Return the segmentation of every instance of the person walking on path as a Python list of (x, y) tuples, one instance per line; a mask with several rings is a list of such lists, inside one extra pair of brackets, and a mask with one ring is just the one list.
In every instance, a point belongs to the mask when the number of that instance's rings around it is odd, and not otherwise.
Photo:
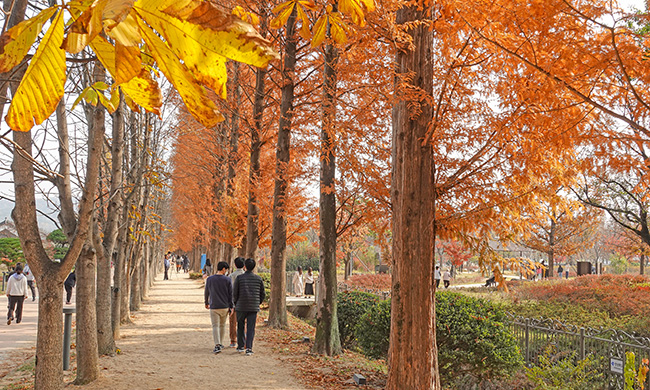
[(435, 284), (436, 289), (439, 288), (440, 281), (441, 279), (441, 275), (440, 270), (438, 265), (437, 267), (436, 265), (434, 274)]
[(557, 273), (560, 279), (562, 278), (564, 270), (561, 264), (558, 266)]
[(185, 255), (183, 255), (183, 260), (182, 264), (184, 272), (184, 273), (188, 273), (189, 271), (189, 260), (187, 256)]
[(74, 287), (76, 284), (76, 277), (75, 270), (73, 270), (68, 276), (65, 281), (64, 283), (64, 287), (66, 292), (66, 304), (70, 304), (71, 302), (72, 295), (72, 291)]
[(204, 275), (207, 277), (211, 275), (212, 275), (212, 267), (211, 260), (208, 258), (207, 257), (203, 270)]
[[(233, 348), (237, 346), (237, 320), (236, 311), (232, 310), (229, 317), (230, 337), (230, 347)], [(234, 290), (234, 283), (238, 276), (244, 273), (244, 257), (238, 257), (234, 259), (235, 269), (230, 275), (230, 276)]]
[(305, 279), (305, 296), (313, 296), (314, 294), (314, 280), (312, 267), (308, 267), (307, 269), (307, 273)]
[(229, 268), (228, 263), (222, 261), (217, 264), (217, 273), (207, 278), (205, 285), (204, 299), (205, 307), (210, 310), (212, 326), (213, 338), (215, 345), (213, 353), (218, 354), (225, 348), (222, 342), (226, 340), (227, 331), (226, 322), (233, 308), (233, 297), (232, 290), (233, 288), (231, 280), (226, 274)]
[(171, 256), (171, 252), (167, 252), (167, 253), (164, 258), (164, 280), (169, 280), (169, 269), (171, 265), (170, 256)]
[[(265, 297), (265, 292), (263, 282), (260, 276), (252, 272), (256, 264), (253, 259), (249, 258), (245, 260), (246, 272), (235, 279), (233, 295), (237, 317), (238, 326), (237, 331), (237, 352), (244, 352), (244, 345), (247, 357), (253, 355), (253, 343), (255, 332), (255, 327), (259, 306), (263, 301)], [(244, 338), (244, 330), (246, 330), (246, 334)]]
[(31, 291), (32, 299), (32, 301), (35, 301), (35, 298), (36, 294), (34, 282), (35, 278), (32, 273), (28, 264), (26, 264), (24, 269), (23, 272), (26, 278), (28, 287)]
[(8, 280), (8, 283), (6, 287), (6, 293), (9, 303), (8, 302), (7, 325), (10, 325), (14, 318), (14, 309), (16, 316), (16, 323), (20, 323), (22, 320), (23, 306), (24, 301), (27, 297), (27, 289), (28, 287), (26, 278), (23, 274), (23, 269), (21, 265), (16, 265), (14, 273)]
[(450, 270), (445, 270), (445, 272), (443, 274), (443, 279), (444, 287), (445, 289), (449, 288), (450, 285), (451, 275), (449, 271)]
[(303, 295), (304, 291), (304, 282), (302, 270), (301, 266), (299, 266), (298, 265), (296, 274), (294, 274), (293, 280), (292, 285), (293, 283), (293, 290), (294, 294), (296, 297), (300, 297)]

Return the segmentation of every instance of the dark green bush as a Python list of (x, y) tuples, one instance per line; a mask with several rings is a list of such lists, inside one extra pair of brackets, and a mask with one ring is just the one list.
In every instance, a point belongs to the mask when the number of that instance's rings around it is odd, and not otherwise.
[(270, 288), (271, 278), (271, 274), (268, 272), (260, 272), (259, 275), (262, 278), (265, 290), (265, 298), (264, 302), (268, 302), (270, 298), (270, 292), (271, 292)]
[(356, 329), (361, 318), (369, 308), (375, 305), (378, 301), (378, 297), (372, 294), (356, 291), (343, 292), (338, 294), (337, 312), (340, 338), (342, 347), (349, 348), (355, 346), (356, 334)]
[(478, 382), (496, 375), (506, 376), (520, 368), (523, 362), (516, 340), (506, 325), (505, 312), (490, 302), (485, 300), (469, 297), (461, 294), (448, 292), (441, 292), (436, 294), (437, 338), (441, 379), (447, 382), (451, 382), (460, 375), (469, 375), (475, 378)]
[[(468, 380), (477, 383), (495, 376), (506, 376), (522, 367), (522, 358), (515, 339), (505, 324), (506, 320), (504, 311), (488, 301), (448, 292), (438, 292), (436, 310), (437, 316), (437, 337), (440, 372), (443, 382), (452, 384), (462, 377), (466, 384)], [(362, 352), (371, 358), (387, 357), (390, 329), (390, 299), (372, 306), (359, 320), (356, 336)]]
[(390, 300), (385, 300), (371, 306), (359, 320), (356, 334), (359, 346), (365, 355), (374, 358), (382, 358), (387, 356), (389, 344), (390, 328)]

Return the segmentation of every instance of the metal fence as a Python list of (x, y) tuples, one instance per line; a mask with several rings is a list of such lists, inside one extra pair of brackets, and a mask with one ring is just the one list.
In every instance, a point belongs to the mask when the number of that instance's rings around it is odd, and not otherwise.
[[(585, 328), (555, 320), (540, 318), (536, 319), (526, 318), (509, 314), (511, 327), (519, 343), (521, 351), (526, 363), (530, 365), (537, 364), (540, 356), (545, 354), (549, 347), (553, 349), (556, 355), (573, 356), (577, 359), (593, 358), (597, 364), (601, 364), (605, 380), (604, 389), (624, 389), (624, 378), (623, 373), (626, 352), (633, 352), (636, 357), (637, 368), (642, 359), (650, 359), (650, 338), (631, 335), (621, 330)], [(646, 388), (650, 387), (650, 376), (646, 382)]]

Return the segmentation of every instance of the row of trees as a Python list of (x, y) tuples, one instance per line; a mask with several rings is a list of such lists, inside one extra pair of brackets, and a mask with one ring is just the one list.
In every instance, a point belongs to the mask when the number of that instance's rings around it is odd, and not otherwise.
[[(370, 229), (394, 267), (388, 389), (440, 389), (435, 333), (434, 250), (437, 239), (458, 239), (480, 255), (482, 268), (506, 261), (491, 249), (490, 240), (530, 239), (531, 224), (580, 214), (566, 193), (606, 211), (643, 240), (648, 230), (645, 197), (648, 74), (644, 70), (644, 35), (635, 28), (636, 19), (601, 0), (534, 2), (505, 0), (486, 3), (451, 0), (408, 2), (364, 0), (261, 2), (248, 9), (245, 4), (227, 4), (237, 17), (199, 0), (122, 2), (110, 1), (81, 5), (63, 43), (63, 16), (57, 7), (45, 9), (29, 26), (11, 30), (3, 38), (2, 70), (23, 82), (14, 88), (6, 122), (15, 130), (27, 130), (58, 108), (65, 78), (65, 52), (78, 53), (88, 42), (131, 108), (162, 113), (162, 93), (146, 66), (153, 63), (169, 80), (188, 109), (176, 117), (177, 138), (172, 159), (174, 243), (185, 250), (208, 250), (214, 258), (231, 258), (234, 250), (253, 258), (260, 246), (271, 246), (272, 287), (269, 324), (285, 326), (285, 248), (297, 234), (318, 223), (321, 279), (315, 351), (333, 355), (340, 351), (336, 314), (336, 248), (351, 248), (355, 230)], [(112, 240), (113, 176), (113, 162), (128, 159), (116, 136), (104, 143), (104, 107), (90, 105), (86, 111), (89, 130), (85, 180), (75, 215), (71, 194), (68, 134), (57, 119), (57, 139), (63, 140), (56, 174), (33, 159), (31, 134), (15, 132), (13, 141), (16, 206), (14, 215), (26, 255), (46, 292), (40, 315), (45, 325), (39, 327), (37, 387), (61, 386), (53, 352), (61, 345), (45, 338), (45, 333), (60, 334), (59, 312), (62, 279), (81, 253), (80, 267), (92, 272), (90, 241)], [(41, 177), (51, 176), (59, 193), (62, 227), (72, 241), (61, 266), (52, 265), (40, 248), (35, 221), (34, 168)], [(103, 160), (100, 149), (111, 145), (111, 176), (104, 223), (91, 223), (95, 193)], [(106, 98), (102, 66), (94, 66), (82, 96), (91, 103), (99, 101), (119, 116), (117, 88)], [(142, 113), (144, 126), (130, 145), (150, 157), (162, 138), (146, 138), (156, 120)], [(20, 62), (30, 49), (23, 44), (51, 17), (51, 24), (23, 75)], [(310, 177), (319, 177), (318, 219), (314, 210), (304, 206)], [(122, 167), (147, 199), (146, 172)], [(10, 4), (9, 27), (23, 19), (26, 0)], [(147, 210), (139, 204), (114, 209), (141, 218)], [(139, 265), (143, 255), (136, 244), (130, 266)], [(264, 36), (279, 47), (281, 61), (266, 65), (277, 56)], [(253, 68), (226, 62), (223, 56), (257, 66)], [(70, 63), (95, 61), (81, 54)], [(259, 25), (259, 35), (239, 18)], [(56, 61), (47, 74), (42, 59)], [(216, 99), (230, 94), (228, 104)]]
[[(11, 153), (15, 208), (12, 214), (25, 256), (36, 278), (40, 294), (35, 389), (63, 389), (61, 320), (63, 281), (76, 263), (77, 281), (77, 385), (95, 380), (99, 376), (98, 355), (115, 353), (115, 340), (119, 338), (121, 324), (129, 320), (130, 310), (137, 310), (155, 274), (155, 268), (165, 248), (162, 240), (168, 231), (168, 169), (165, 155), (170, 135), (167, 122), (178, 101), (162, 95), (169, 87), (151, 67), (154, 61), (189, 109), (208, 127), (222, 117), (201, 84), (217, 82), (222, 75), (206, 67), (215, 62), (225, 64), (226, 57), (242, 60), (264, 67), (276, 54), (250, 25), (206, 3), (186, 2), (183, 7), (174, 1), (161, 2), (83, 1), (72, 4), (49, 3), (44, 10), (38, 2), (5, 0), (4, 9), (8, 15), (0, 42), (1, 113), (9, 100), (6, 122), (14, 130), (12, 139), (3, 134), (3, 143)], [(60, 262), (52, 259), (44, 248), (38, 229), (36, 204), (37, 190), (59, 209), (59, 224), (68, 239), (67, 252)], [(207, 21), (193, 19), (192, 10), (215, 17)], [(205, 31), (195, 37), (179, 33), (193, 28)], [(30, 47), (38, 39), (36, 51), (29, 55)], [(199, 43), (212, 49), (195, 50)], [(34, 123), (42, 126), (31, 132)]]

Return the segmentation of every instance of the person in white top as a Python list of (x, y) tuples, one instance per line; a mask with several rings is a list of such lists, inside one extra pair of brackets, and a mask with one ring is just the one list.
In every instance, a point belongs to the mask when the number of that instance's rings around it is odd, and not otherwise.
[(26, 278), (29, 289), (30, 287), (32, 297), (32, 301), (36, 301), (35, 300), (36, 293), (34, 283), (35, 278), (32, 273), (28, 264), (26, 264), (23, 272)]
[(22, 315), (24, 299), (27, 298), (27, 289), (28, 287), (26, 278), (23, 274), (23, 267), (19, 263), (15, 268), (15, 273), (10, 276), (7, 285), (6, 294), (9, 300), (7, 319), (7, 325), (10, 325), (14, 318), (14, 309), (16, 316), (16, 323), (20, 323), (22, 320)]
[(305, 279), (305, 295), (308, 296), (313, 296), (314, 294), (314, 280), (312, 267), (308, 267), (307, 272)]
[(302, 296), (304, 291), (304, 285), (302, 269), (299, 265), (296, 274), (294, 275), (293, 282), (293, 290), (294, 294), (298, 297)]
[(436, 265), (434, 274), (435, 284), (436, 289), (440, 287), (439, 286), (441, 278), (441, 274), (439, 268), (439, 266), (437, 266)]
[(445, 270), (443, 274), (443, 278), (444, 288), (449, 288), (450, 285), (451, 275), (449, 271), (450, 270)]

